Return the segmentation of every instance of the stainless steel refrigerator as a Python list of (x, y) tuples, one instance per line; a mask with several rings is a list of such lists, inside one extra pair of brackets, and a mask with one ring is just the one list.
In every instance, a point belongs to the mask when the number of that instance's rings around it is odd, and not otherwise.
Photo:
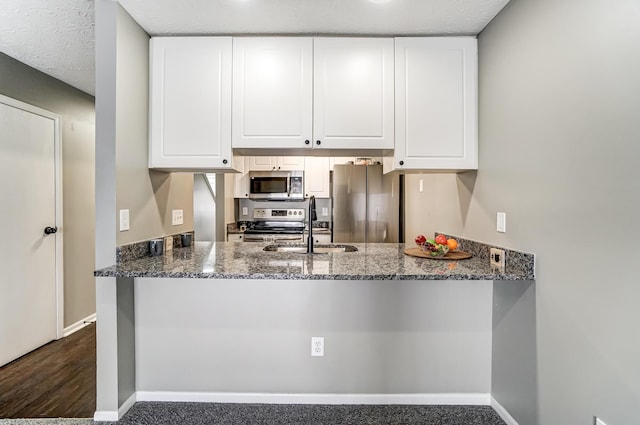
[(401, 219), (402, 193), (401, 181), (398, 175), (383, 175), (382, 165), (335, 165), (332, 177), (333, 219), (333, 241), (337, 243), (357, 242), (402, 242), (400, 223)]

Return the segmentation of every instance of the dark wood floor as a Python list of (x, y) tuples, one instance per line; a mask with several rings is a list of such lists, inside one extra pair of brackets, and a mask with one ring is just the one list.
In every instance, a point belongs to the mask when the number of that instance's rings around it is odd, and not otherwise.
[(96, 349), (95, 324), (91, 324), (67, 337), (50, 343), (0, 368), (0, 418), (89, 418), (94, 416), (96, 403)]

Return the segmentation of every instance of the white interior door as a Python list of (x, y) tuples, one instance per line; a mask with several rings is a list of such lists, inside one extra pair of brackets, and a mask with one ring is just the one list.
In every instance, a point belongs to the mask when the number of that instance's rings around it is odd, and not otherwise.
[(61, 271), (56, 265), (56, 257), (61, 247), (60, 233), (45, 234), (45, 228), (57, 229), (61, 210), (57, 200), (59, 180), (59, 170), (56, 165), (59, 118), (55, 115), (0, 95), (0, 219), (0, 232), (3, 236), (3, 241), (0, 245), (0, 268), (2, 275), (0, 279), (0, 366), (58, 337), (61, 329), (60, 306), (61, 297), (58, 279)]

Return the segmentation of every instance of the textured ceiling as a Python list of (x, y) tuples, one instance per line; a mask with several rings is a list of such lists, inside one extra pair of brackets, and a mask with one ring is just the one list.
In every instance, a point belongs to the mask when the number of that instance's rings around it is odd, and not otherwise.
[[(117, 0), (150, 35), (183, 34), (285, 34), (410, 35), (474, 35), (479, 33), (510, 0)], [(95, 94), (94, 63), (94, 0), (0, 0), (0, 51), (90, 94)]]
[(91, 94), (95, 93), (94, 60), (94, 0), (0, 0), (0, 51), (30, 66)]

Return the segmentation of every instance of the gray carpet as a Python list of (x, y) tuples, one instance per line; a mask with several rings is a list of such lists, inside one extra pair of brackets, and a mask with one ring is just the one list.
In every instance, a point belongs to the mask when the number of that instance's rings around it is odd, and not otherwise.
[(390, 406), (372, 405), (282, 405), (194, 403), (138, 402), (116, 425), (198, 425), (202, 424), (219, 425), (331, 425), (338, 424), (363, 425), (506, 425), (490, 406), (416, 406), (394, 405)]
[(0, 419), (0, 425), (94, 425), (93, 419), (81, 419), (59, 418), (53, 418), (51, 419)]

